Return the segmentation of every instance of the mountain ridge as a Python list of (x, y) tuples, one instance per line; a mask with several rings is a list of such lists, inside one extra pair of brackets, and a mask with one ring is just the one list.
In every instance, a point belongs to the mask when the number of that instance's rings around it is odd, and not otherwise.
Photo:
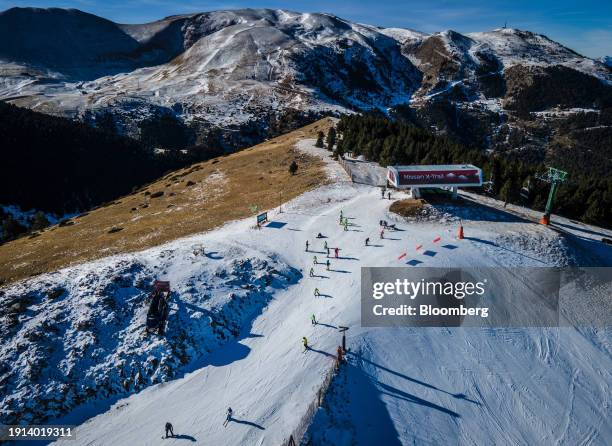
[[(84, 23), (109, 33), (107, 48), (94, 47), (92, 56), (77, 49), (63, 47), (61, 38), (46, 43), (59, 52), (53, 63), (45, 65), (45, 61), (15, 45), (8, 49), (8, 40), (0, 43), (0, 99), (46, 113), (79, 119), (96, 126), (100, 116), (112, 116), (117, 131), (140, 139), (143, 126), (157, 125), (163, 130), (162, 121), (175, 121), (183, 128), (185, 145), (208, 144), (222, 145), (229, 150), (248, 146), (268, 138), (275, 122), (283, 122), (292, 128), (325, 115), (370, 111), (397, 116), (439, 133), (449, 135), (467, 145), (498, 151), (526, 151), (545, 159), (550, 141), (567, 141), (565, 130), (584, 118), (609, 130), (609, 111), (612, 106), (612, 70), (600, 61), (587, 58), (539, 33), (505, 28), (465, 34), (450, 30), (429, 34), (402, 28), (384, 28), (349, 21), (326, 13), (301, 13), (278, 9), (244, 9), (215, 11), (172, 16), (146, 24), (118, 24), (109, 21), (99, 22), (87, 13), (54, 9), (54, 14), (83, 17)], [(44, 15), (46, 10), (13, 9), (0, 13), (0, 24), (5, 16)], [(34, 40), (48, 37), (44, 32), (31, 31)], [(60, 62), (68, 57), (70, 62), (62, 73)], [(533, 78), (542, 91), (532, 91)], [(8, 57), (16, 52), (25, 55), (21, 59)], [(564, 112), (561, 119), (555, 113), (557, 106)], [(580, 98), (597, 98), (596, 105)], [(570, 146), (575, 149), (580, 141), (572, 140)]]

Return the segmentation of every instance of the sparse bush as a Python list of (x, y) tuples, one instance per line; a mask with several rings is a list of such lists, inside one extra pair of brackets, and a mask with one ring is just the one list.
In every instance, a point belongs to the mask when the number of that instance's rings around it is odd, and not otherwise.
[(298, 169), (298, 165), (296, 161), (294, 160), (293, 160), (289, 167), (289, 171), (291, 175), (295, 175)]

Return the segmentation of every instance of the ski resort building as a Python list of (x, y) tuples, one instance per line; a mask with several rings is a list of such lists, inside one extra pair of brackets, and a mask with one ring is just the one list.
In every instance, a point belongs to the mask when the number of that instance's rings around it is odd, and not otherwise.
[(459, 187), (475, 187), (482, 186), (482, 170), (474, 165), (464, 164), (458, 165), (421, 165), (399, 166), (389, 166), (387, 173), (387, 180), (390, 186), (400, 189), (411, 189), (413, 198), (420, 197), (420, 188), (443, 188), (452, 190), (454, 198), (457, 196), (457, 191)]

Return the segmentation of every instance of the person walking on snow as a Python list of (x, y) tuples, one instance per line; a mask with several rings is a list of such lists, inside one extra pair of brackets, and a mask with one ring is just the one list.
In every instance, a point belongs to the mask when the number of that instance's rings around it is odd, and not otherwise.
[(367, 238), (365, 240), (365, 246), (369, 246), (369, 242), (370, 240), (371, 239)]
[(314, 314), (312, 314), (311, 317), (311, 323), (313, 326), (317, 325), (317, 321), (316, 318)]
[(319, 289), (317, 288), (315, 288), (314, 291), (314, 295), (315, 297), (319, 297), (320, 295)]
[(340, 250), (337, 246), (335, 249), (334, 247), (335, 254), (335, 258), (338, 258), (339, 256), (339, 250)]
[(384, 230), (383, 228), (380, 232), (380, 239), (384, 239)]
[(165, 436), (166, 438), (170, 437), (174, 437), (173, 428), (172, 424), (170, 422), (166, 422), (165, 427)]
[(311, 267), (310, 270), (309, 275), (310, 277), (314, 277), (314, 268)]
[(328, 248), (328, 246), (327, 241), (324, 241), (324, 249), (327, 250)]
[(326, 268), (328, 272), (330, 269), (330, 263), (329, 258), (326, 263)]
[(313, 264), (316, 264), (314, 265), (318, 264), (318, 260), (316, 255), (314, 256), (313, 257)]
[(391, 200), (391, 192), (388, 192), (388, 199)]
[(308, 350), (309, 349), (308, 342), (306, 337), (304, 337), (303, 336), (302, 341), (304, 348), (304, 352)]
[(385, 191), (385, 190), (384, 186), (381, 190), (381, 198), (384, 199)]
[(305, 249), (307, 253), (309, 250), (309, 242), (307, 239), (305, 243), (306, 249)]
[(226, 412), (226, 417), (224, 423), (223, 422), (224, 428), (232, 419), (233, 411), (231, 407), (229, 407)]

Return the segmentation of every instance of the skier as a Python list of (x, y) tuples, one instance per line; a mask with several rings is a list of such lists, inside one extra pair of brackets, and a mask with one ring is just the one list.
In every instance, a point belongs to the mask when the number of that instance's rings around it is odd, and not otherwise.
[(308, 350), (309, 349), (308, 342), (306, 337), (304, 337), (303, 336), (302, 341), (304, 348), (304, 352)]
[(318, 264), (318, 260), (316, 255), (314, 256), (313, 257), (313, 264), (316, 264), (314, 265)]
[(309, 250), (309, 243), (308, 239), (305, 243), (306, 249), (305, 249), (307, 253)]
[(334, 247), (335, 254), (335, 258), (338, 258), (339, 256), (339, 250), (340, 250), (337, 246), (335, 249)]
[(369, 241), (370, 241), (369, 237), (365, 239), (365, 246), (369, 246)]
[(226, 427), (228, 423), (232, 420), (233, 411), (231, 407), (228, 407), (226, 414), (226, 418), (223, 424), (224, 427)]
[(310, 270), (309, 275), (310, 277), (314, 277), (314, 268), (311, 267)]
[(329, 258), (326, 263), (326, 268), (328, 272), (330, 269), (330, 263)]
[(380, 232), (380, 239), (384, 239), (384, 230), (383, 228)]
[(315, 297), (319, 297), (320, 295), (319, 289), (317, 288), (315, 288), (314, 291), (314, 295)]
[(165, 427), (165, 436), (166, 438), (170, 437), (174, 437), (173, 428), (172, 424), (170, 422), (166, 422)]
[(317, 321), (316, 318), (314, 314), (312, 314), (311, 317), (311, 323), (313, 326), (317, 325)]

